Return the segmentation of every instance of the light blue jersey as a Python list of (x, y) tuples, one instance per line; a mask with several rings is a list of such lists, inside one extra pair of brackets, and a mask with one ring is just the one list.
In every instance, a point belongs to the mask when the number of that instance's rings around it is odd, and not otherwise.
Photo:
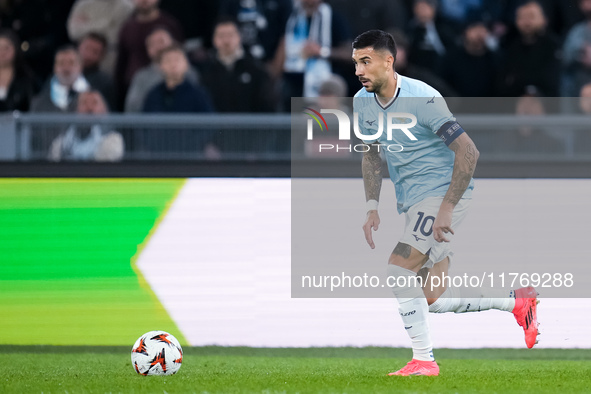
[[(458, 126), (452, 126), (447, 130), (444, 124), (453, 125), (456, 121), (439, 92), (423, 82), (397, 74), (397, 90), (394, 98), (386, 106), (379, 102), (375, 94), (368, 92), (363, 87), (354, 97), (354, 112), (358, 113), (359, 132), (368, 136), (375, 135), (378, 131), (380, 116), (383, 120), (383, 132), (379, 138), (364, 140), (364, 143), (381, 143), (380, 149), (385, 155), (391, 179), (395, 187), (398, 212), (404, 213), (413, 205), (428, 197), (445, 196), (450, 184), (454, 165), (455, 153), (446, 146), (464, 130), (456, 131)], [(412, 140), (402, 129), (392, 130), (392, 140), (387, 140), (387, 113), (405, 113), (415, 115), (417, 124), (408, 130), (416, 140)], [(398, 116), (391, 123), (411, 123), (411, 119)], [(474, 184), (472, 179), (463, 197), (470, 198)]]

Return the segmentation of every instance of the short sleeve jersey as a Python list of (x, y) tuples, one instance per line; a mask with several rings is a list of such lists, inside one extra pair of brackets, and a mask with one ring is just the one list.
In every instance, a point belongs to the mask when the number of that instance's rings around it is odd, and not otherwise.
[[(380, 151), (384, 152), (391, 179), (395, 187), (398, 213), (404, 213), (413, 205), (428, 197), (445, 196), (452, 178), (455, 154), (445, 143), (446, 134), (441, 127), (450, 122), (455, 122), (455, 118), (449, 110), (445, 101), (437, 90), (421, 81), (397, 75), (397, 90), (394, 98), (385, 105), (380, 102), (374, 93), (368, 92), (363, 87), (354, 97), (354, 112), (358, 114), (359, 133), (368, 136), (377, 135), (381, 116), (383, 120), (383, 131), (377, 140), (372, 138), (364, 139), (364, 143), (374, 143), (381, 144)], [(387, 125), (388, 113), (411, 114), (416, 117), (416, 126), (407, 129), (416, 140), (412, 140), (401, 128), (393, 130), (388, 140)], [(412, 119), (397, 115), (391, 123), (410, 123)], [(472, 179), (462, 198), (470, 198), (475, 183)]]

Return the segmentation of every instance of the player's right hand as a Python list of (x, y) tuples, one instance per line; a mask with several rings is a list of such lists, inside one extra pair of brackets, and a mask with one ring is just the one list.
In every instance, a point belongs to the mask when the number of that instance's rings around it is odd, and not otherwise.
[(375, 245), (373, 241), (372, 230), (377, 231), (380, 223), (380, 219), (377, 210), (370, 210), (367, 214), (365, 223), (362, 228), (364, 232), (366, 240), (369, 245), (371, 249), (375, 249)]

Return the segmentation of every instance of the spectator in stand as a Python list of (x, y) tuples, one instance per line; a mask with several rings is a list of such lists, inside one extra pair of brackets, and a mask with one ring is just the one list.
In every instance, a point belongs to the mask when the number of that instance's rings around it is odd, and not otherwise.
[(116, 84), (119, 90), (118, 97), (119, 101), (119, 105), (122, 109), (126, 94), (134, 74), (140, 69), (150, 64), (150, 58), (147, 52), (145, 42), (147, 35), (157, 27), (164, 27), (170, 32), (175, 41), (179, 42), (183, 42), (183, 34), (179, 22), (175, 19), (159, 9), (159, 0), (134, 0), (135, 8), (134, 12), (130, 18), (125, 22), (120, 31), (119, 36), (119, 43), (116, 68), (115, 72), (116, 78)]
[[(515, 149), (516, 152), (541, 154), (552, 153), (559, 153), (564, 152), (564, 141), (562, 138), (566, 133), (562, 130), (557, 131), (552, 128), (540, 127), (524, 124), (519, 127), (504, 138), (500, 138), (499, 141), (504, 141), (505, 150)], [(529, 92), (517, 99), (516, 104), (515, 112), (517, 116), (543, 116), (547, 114), (543, 101), (532, 87)]]
[[(118, 161), (122, 159), (124, 152), (124, 143), (121, 134), (116, 131), (110, 130), (104, 125), (100, 124), (90, 124), (88, 125), (72, 125), (66, 131), (62, 133), (53, 141), (49, 150), (48, 158), (52, 161)], [(104, 115), (108, 113), (107, 106), (99, 91), (94, 90), (80, 93), (77, 100), (77, 113), (83, 115)]]
[[(79, 42), (90, 33), (97, 33), (106, 38), (106, 42), (105, 54), (100, 65), (100, 70), (108, 74), (112, 79), (116, 60), (119, 31), (133, 10), (133, 0), (77, 0), (74, 5), (68, 19), (67, 24), (68, 33), (71, 40), (75, 42)], [(110, 102), (110, 97), (106, 99)]]
[(584, 85), (581, 89), (579, 101), (579, 107), (581, 112), (585, 114), (591, 114), (591, 83), (587, 83), (589, 84)]
[[(314, 109), (319, 112), (323, 109), (334, 109), (339, 110), (345, 113), (352, 119), (352, 101), (347, 99), (348, 87), (344, 79), (340, 75), (333, 74), (320, 85), (318, 98), (313, 98), (304, 105), (308, 108)], [(299, 152), (303, 150), (304, 154), (309, 157), (326, 158), (336, 158), (349, 157), (353, 154), (347, 150), (343, 150), (332, 152), (328, 155), (320, 150), (321, 144), (328, 144), (339, 145), (339, 122), (337, 118), (331, 116), (326, 118), (327, 128), (320, 136), (315, 136), (314, 140), (307, 140), (304, 136), (296, 139), (292, 138), (292, 152)], [(352, 144), (359, 144), (362, 142), (353, 136)]]
[(559, 79), (550, 77), (560, 75), (560, 44), (558, 38), (546, 29), (547, 23), (542, 7), (537, 1), (529, 1), (516, 9), (516, 25), (520, 35), (509, 41), (504, 51), (504, 56), (501, 67), (499, 89), (499, 95), (511, 97), (520, 96), (525, 93), (527, 87), (534, 86), (542, 95), (555, 97), (559, 95)]
[(400, 74), (407, 77), (420, 80), (431, 86), (441, 93), (442, 97), (456, 97), (458, 94), (442, 79), (428, 69), (416, 65), (410, 62), (408, 58), (408, 50), (409, 44), (405, 34), (398, 30), (396, 30), (391, 32), (392, 35), (396, 43), (397, 53), (395, 64), (396, 71)]
[[(317, 97), (320, 84), (334, 73), (350, 79), (355, 75), (351, 71), (351, 54), (349, 30), (345, 20), (328, 4), (320, 0), (302, 0), (294, 10), (289, 19), (286, 27), (284, 40), (283, 85), (283, 109), (289, 111), (290, 107), (291, 97)], [(355, 76), (352, 90), (358, 89), (359, 82)]]
[(347, 85), (343, 78), (338, 75), (334, 74), (321, 84), (319, 91), (319, 95), (317, 100), (319, 109), (325, 108), (330, 109), (338, 109), (344, 111), (342, 112), (350, 113), (352, 108), (350, 108), (344, 100), (347, 96)]
[(508, 105), (508, 110), (513, 113), (516, 120), (522, 120), (519, 125), (512, 128), (498, 127), (488, 133), (484, 133), (483, 138), (488, 140), (487, 149), (491, 153), (499, 156), (506, 155), (514, 156), (518, 154), (523, 155), (544, 155), (550, 153), (561, 153), (565, 151), (564, 137), (571, 132), (564, 129), (555, 130), (557, 128), (534, 125), (528, 122), (528, 118), (536, 118), (543, 119), (548, 114), (547, 107), (552, 107), (552, 101), (540, 96), (533, 85), (521, 96), (513, 98), (507, 98), (503, 101)]
[(213, 112), (213, 107), (207, 94), (204, 90), (194, 85), (188, 81), (186, 77), (189, 70), (189, 64), (186, 56), (182, 48), (177, 45), (173, 45), (160, 52), (159, 59), (159, 65), (164, 76), (164, 81), (153, 88), (147, 95), (143, 108), (143, 112), (149, 112), (164, 113), (166, 112), (181, 113)]
[(99, 91), (108, 104), (109, 108), (113, 108), (115, 95), (114, 92), (113, 82), (110, 76), (99, 69), (107, 49), (107, 42), (105, 37), (98, 33), (91, 32), (82, 38), (78, 46), (78, 51), (82, 60), (83, 70), (83, 74), (86, 79), (93, 88)]
[(74, 0), (12, 0), (8, 1), (0, 1), (0, 26), (10, 28), (15, 32), (22, 42), (21, 47), (24, 53), (25, 60), (35, 75), (35, 86), (41, 85), (52, 72), (53, 58), (56, 50), (69, 42), (66, 26), (67, 19)]
[(273, 60), (282, 37), (285, 32), (285, 28), (288, 19), (293, 9), (292, 0), (222, 0), (221, 2), (219, 15), (233, 17), (237, 22), (242, 39), (242, 43), (245, 49), (251, 56), (264, 62), (269, 62)]
[(45, 85), (41, 92), (34, 98), (31, 108), (32, 112), (56, 112), (60, 113), (69, 112), (71, 113), (76, 112), (77, 97), (79, 93), (89, 90), (90, 86), (88, 82), (84, 77), (82, 73), (82, 61), (76, 47), (68, 45), (58, 49), (55, 55), (54, 66), (54, 74)]
[(437, 4), (437, 0), (414, 0), (413, 11), (413, 19), (410, 21), (407, 32), (410, 43), (408, 50), (408, 55), (409, 61), (418, 66), (430, 70), (436, 73), (441, 69), (441, 64), (447, 49), (451, 47), (455, 44), (455, 39), (454, 32), (449, 30), (445, 25), (436, 21)]
[(204, 65), (203, 79), (204, 85), (211, 94), (216, 111), (223, 112), (273, 112), (273, 101), (270, 78), (264, 69), (262, 64), (242, 48), (241, 37), (236, 22), (230, 18), (219, 19), (214, 30), (213, 43), (217, 53)]
[[(174, 41), (169, 32), (163, 28), (157, 28), (150, 33), (146, 39), (146, 48), (151, 60), (151, 64), (137, 71), (133, 78), (125, 100), (125, 112), (141, 112), (147, 95), (154, 87), (164, 81), (164, 77), (158, 63), (158, 59), (160, 52), (164, 49), (173, 45)], [(187, 76), (187, 80), (196, 85), (199, 83), (199, 76), (196, 70), (190, 66)]]
[[(205, 113), (213, 111), (213, 107), (207, 94), (204, 90), (190, 83), (186, 77), (189, 67), (188, 60), (182, 48), (176, 44), (161, 51), (159, 58), (159, 64), (164, 75), (164, 81), (152, 89), (149, 93), (144, 104), (143, 111), (149, 113)], [(152, 152), (164, 151), (175, 152), (203, 152), (206, 158), (219, 158), (219, 152), (213, 143), (213, 136), (210, 131), (183, 129), (181, 130), (161, 130), (160, 135), (153, 133), (144, 145)]]
[[(82, 73), (82, 62), (79, 54), (75, 46), (71, 45), (67, 45), (58, 49), (55, 55), (54, 66), (54, 73), (46, 83), (41, 91), (33, 100), (31, 106), (31, 111), (39, 113), (76, 113), (78, 95), (90, 89), (90, 85), (84, 77)], [(53, 125), (47, 126), (39, 125), (34, 127), (31, 134), (30, 147), (33, 151), (42, 152), (47, 152), (50, 144), (65, 128)]]
[(563, 64), (564, 68), (562, 86), (562, 95), (568, 97), (577, 97), (583, 85), (591, 82), (591, 0), (579, 0), (579, 5), (581, 10), (585, 16), (585, 21), (576, 24), (569, 32), (563, 47)]
[[(543, 10), (547, 23), (547, 30), (554, 34), (562, 39), (564, 38), (572, 26), (585, 19), (578, 5), (579, 0), (537, 0)], [(501, 15), (501, 20), (506, 26), (514, 26), (517, 8), (527, 3), (527, 0), (504, 0), (504, 9)], [(510, 37), (516, 33), (513, 29), (509, 29), (508, 36)]]
[(485, 24), (481, 21), (474, 21), (467, 24), (463, 34), (462, 45), (448, 52), (444, 60), (442, 74), (443, 79), (450, 84), (453, 89), (457, 91), (460, 96), (467, 97), (489, 97), (494, 96), (496, 89), (495, 83), (498, 70), (496, 53), (487, 47), (487, 39), (490, 34)]
[(33, 78), (32, 73), (24, 61), (19, 39), (14, 32), (8, 29), (2, 29), (0, 32), (0, 112), (13, 111), (13, 110), (28, 111), (33, 95)]

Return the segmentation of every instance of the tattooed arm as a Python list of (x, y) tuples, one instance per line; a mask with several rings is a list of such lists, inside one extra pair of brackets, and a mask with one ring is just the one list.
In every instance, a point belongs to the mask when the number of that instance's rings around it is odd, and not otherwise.
[[(369, 151), (364, 153), (362, 164), (362, 169), (366, 199), (366, 201), (372, 200), (379, 201), (379, 197), (382, 183), (382, 162), (381, 155), (377, 146), (369, 145), (370, 147)], [(366, 240), (371, 248), (374, 249), (375, 247), (372, 236), (372, 229), (377, 232), (380, 221), (377, 210), (369, 210), (367, 213), (366, 220), (363, 226)]]
[(382, 162), (381, 155), (378, 150), (378, 147), (374, 145), (369, 145), (370, 148), (368, 152), (365, 152), (362, 161), (362, 169), (366, 199), (366, 201), (373, 200), (379, 201), (379, 196), (382, 183)]
[(453, 210), (462, 197), (469, 185), (477, 163), (479, 153), (474, 143), (466, 133), (463, 133), (450, 144), (449, 148), (455, 152), (455, 158), (451, 182), (448, 190), (445, 195), (438, 214), (433, 226), (433, 233), (434, 237), (437, 242), (449, 242), (444, 234), (449, 232), (454, 235), (451, 225)]

